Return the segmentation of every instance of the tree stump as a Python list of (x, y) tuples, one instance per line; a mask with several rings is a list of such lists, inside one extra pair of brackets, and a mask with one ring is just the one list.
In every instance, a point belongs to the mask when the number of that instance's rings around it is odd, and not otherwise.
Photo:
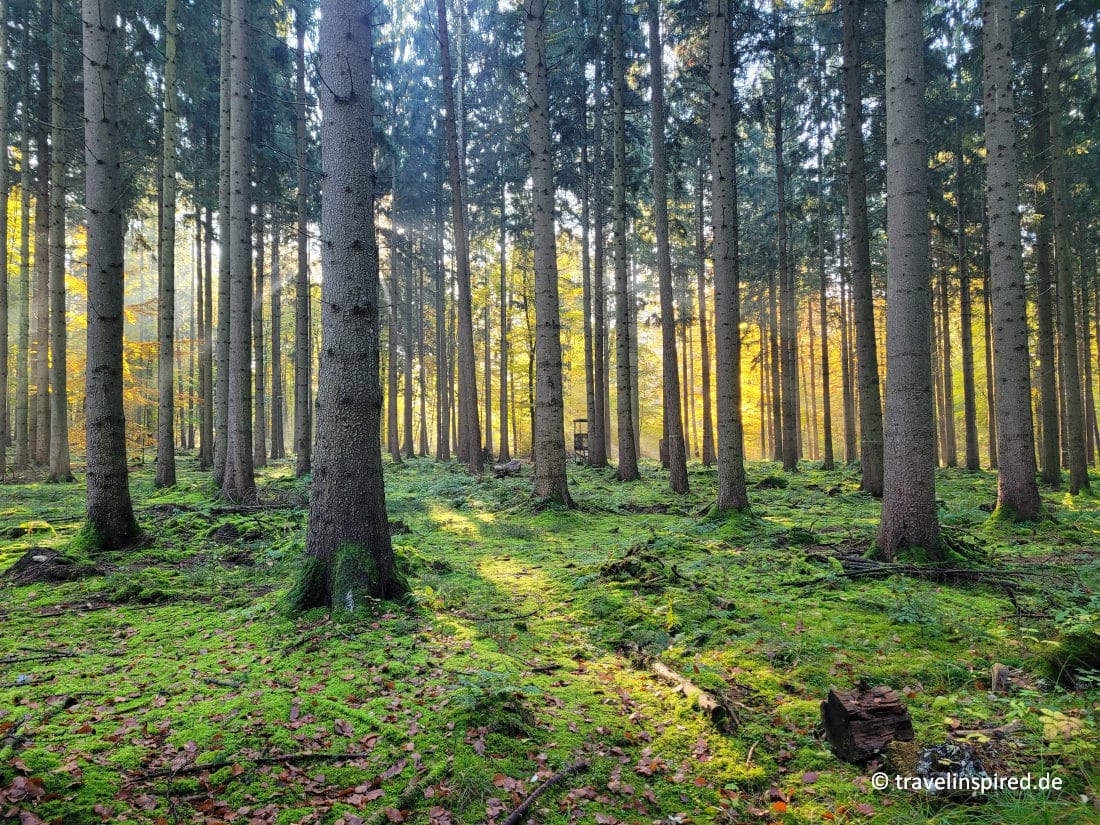
[(502, 464), (495, 464), (492, 469), (494, 477), (500, 478), (519, 476), (521, 473), (521, 462), (517, 460), (512, 460)]
[(836, 756), (845, 761), (853, 763), (865, 762), (884, 749), (888, 743), (895, 740), (910, 741), (915, 737), (909, 712), (901, 702), (895, 691), (886, 686), (877, 686), (866, 690), (839, 691), (831, 688), (826, 701), (821, 704), (821, 712), (827, 738)]

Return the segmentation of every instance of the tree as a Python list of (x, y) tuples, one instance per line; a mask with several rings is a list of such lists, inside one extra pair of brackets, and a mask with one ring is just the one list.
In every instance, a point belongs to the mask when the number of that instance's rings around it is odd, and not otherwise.
[(1012, 0), (984, 0), (982, 9), (984, 70), (983, 78), (986, 156), (986, 201), (989, 230), (991, 300), (995, 375), (998, 482), (997, 516), (1009, 519), (1036, 520), (1043, 510), (1036, 480), (1026, 300), (1020, 242), (1019, 189), (1014, 111), (1012, 49)]
[(886, 0), (886, 92), (888, 235), (887, 268), (887, 368), (883, 500), (876, 552), (890, 561), (906, 548), (923, 550), (930, 559), (939, 560), (941, 547), (935, 493), (935, 425), (932, 406), (931, 323), (927, 174), (928, 153), (925, 118), (925, 78), (921, 8), (920, 0)]
[(684, 436), (676, 342), (676, 321), (674, 305), (670, 251), (667, 185), (667, 165), (665, 143), (665, 118), (664, 83), (662, 62), (663, 52), (660, 30), (660, 0), (649, 0), (649, 17), (651, 105), (651, 138), (653, 158), (653, 191), (661, 317), (662, 347), (663, 411), (670, 471), (670, 487), (676, 493), (686, 493), (689, 489), (686, 462), (686, 448)]
[[(9, 420), (9, 327), (8, 230), (9, 162), (8, 151), (9, 90), (8, 71), (0, 72), (0, 197), (4, 206), (0, 211), (0, 480), (6, 477), (8, 439), (11, 428)], [(7, 0), (0, 0), (0, 65), (7, 67), (9, 51), (8, 47)]]
[(84, 92), (84, 131), (86, 176), (88, 291), (86, 398), (85, 404), (87, 511), (86, 533), (90, 543), (98, 550), (120, 549), (134, 543), (140, 533), (133, 511), (128, 482), (123, 395), (123, 217), (121, 210), (120, 128), (117, 105), (118, 82), (116, 64), (121, 51), (115, 0), (82, 0)]
[(295, 141), (297, 176), (297, 265), (295, 283), (294, 413), (294, 447), (296, 454), (295, 474), (298, 478), (310, 473), (312, 462), (311, 369), (309, 253), (307, 170), (305, 64), (305, 34), (307, 26), (303, 4), (299, 2), (295, 7), (296, 49)]
[(307, 556), (291, 600), (299, 610), (320, 606), (353, 611), (370, 598), (396, 598), (408, 588), (398, 572), (389, 534), (379, 438), (382, 398), (379, 365), (380, 350), (378, 249), (375, 235), (372, 100), (371, 11), (354, 0), (323, 0), (320, 30), (322, 140), (329, 149), (322, 155), (322, 346), (318, 375), (316, 452), (307, 536)]
[(843, 24), (844, 125), (852, 291), (856, 350), (860, 444), (861, 489), (873, 496), (881, 496), (883, 492), (883, 437), (882, 402), (880, 393), (867, 217), (866, 179), (862, 117), (862, 93), (859, 40), (859, 0), (843, 0)]
[(630, 331), (631, 314), (627, 254), (626, 189), (626, 130), (625, 107), (626, 85), (626, 61), (623, 25), (623, 0), (615, 0), (613, 7), (613, 182), (613, 233), (615, 285), (617, 423), (618, 458), (617, 477), (620, 481), (632, 481), (640, 478), (637, 456), (637, 441), (634, 428), (633, 389)]
[(270, 398), (270, 421), (271, 458), (275, 460), (285, 458), (284, 417), (284, 376), (282, 354), (282, 304), (281, 229), (278, 212), (273, 209), (271, 230), (272, 234), (271, 243), (271, 370), (272, 382)]
[(1047, 73), (1048, 111), (1050, 135), (1050, 177), (1053, 205), (1056, 274), (1060, 339), (1061, 370), (1064, 425), (1066, 437), (1065, 449), (1069, 471), (1069, 493), (1074, 494), (1090, 487), (1084, 443), (1084, 418), (1077, 335), (1070, 236), (1072, 232), (1066, 162), (1066, 145), (1062, 123), (1063, 109), (1061, 87), (1061, 55), (1055, 0), (1046, 0)]
[(705, 181), (702, 157), (698, 162), (695, 199), (695, 232), (696, 286), (698, 297), (699, 328), (701, 360), (702, 404), (702, 446), (701, 461), (707, 467), (715, 462), (714, 429), (712, 419), (710, 342), (708, 332), (708, 316), (706, 292), (706, 254), (704, 218), (704, 197)]
[(718, 484), (716, 510), (748, 511), (749, 505), (744, 466), (740, 376), (741, 349), (740, 343), (739, 262), (735, 133), (731, 61), (731, 25), (729, 0), (708, 0), (708, 37), (710, 101), (710, 153), (712, 188), (713, 255), (715, 322)]
[(158, 338), (158, 430), (155, 487), (173, 486), (176, 481), (174, 446), (174, 415), (175, 283), (177, 108), (177, 81), (176, 45), (177, 35), (176, 0), (165, 0), (165, 52), (162, 149), (162, 200), (159, 235)]
[[(65, 168), (66, 164), (64, 109), (64, 61), (61, 0), (52, 0), (51, 140), (52, 146), (50, 173), (50, 249), (49, 276), (51, 307), (50, 313), (51, 385), (50, 481), (71, 482), (75, 480), (71, 472), (68, 420), (66, 287), (65, 282)], [(2, 274), (6, 281), (6, 269)]]
[(459, 428), (458, 457), (468, 465), (471, 472), (480, 473), (483, 467), (473, 330), (470, 271), (464, 177), (464, 160), (459, 142), (454, 90), (454, 77), (451, 65), (446, 0), (436, 0), (438, 23), (438, 34), (443, 81), (445, 125), (452, 210), (452, 225), (454, 238), (457, 293), (458, 422)]
[(533, 187), (533, 222), (536, 330), (536, 392), (533, 437), (535, 460), (534, 494), (538, 497), (566, 505), (571, 505), (565, 469), (566, 465), (558, 277), (554, 219), (555, 196), (549, 118), (549, 97), (546, 43), (544, 25), (546, 0), (526, 0), (524, 38), (530, 137), (531, 174)]
[(223, 487), (227, 457), (229, 425), (230, 321), (231, 291), (230, 263), (231, 159), (231, 38), (232, 0), (221, 0), (221, 11), (219, 19), (220, 47), (219, 80), (219, 120), (218, 225), (219, 247), (217, 335), (215, 350), (216, 369), (214, 422), (215, 428), (213, 476), (216, 486)]
[(232, 0), (230, 26), (230, 240), (229, 244), (230, 266), (230, 338), (228, 372), (228, 428), (225, 472), (222, 484), (222, 496), (231, 501), (249, 501), (256, 496), (252, 444), (251, 340), (252, 290), (251, 149), (251, 58), (250, 54), (251, 0)]

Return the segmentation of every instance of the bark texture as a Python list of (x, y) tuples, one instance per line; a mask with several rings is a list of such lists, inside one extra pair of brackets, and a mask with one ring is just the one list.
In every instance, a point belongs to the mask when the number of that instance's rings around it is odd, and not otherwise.
[(140, 536), (129, 492), (123, 400), (123, 216), (121, 210), (120, 126), (117, 107), (118, 87), (115, 62), (120, 52), (121, 45), (114, 0), (82, 0), (84, 92), (84, 133), (86, 176), (88, 291), (86, 398), (86, 432), (87, 537), (94, 550), (110, 550), (129, 546)]
[(351, 612), (364, 605), (366, 598), (394, 598), (407, 590), (397, 570), (389, 534), (379, 438), (370, 436), (379, 432), (382, 400), (379, 365), (378, 249), (375, 235), (370, 12), (353, 0), (323, 0), (320, 33), (321, 75), (327, 80), (321, 87), (323, 157), (322, 223), (322, 343), (318, 374), (316, 452), (307, 536), (307, 556), (292, 598), (299, 609), (322, 606)]

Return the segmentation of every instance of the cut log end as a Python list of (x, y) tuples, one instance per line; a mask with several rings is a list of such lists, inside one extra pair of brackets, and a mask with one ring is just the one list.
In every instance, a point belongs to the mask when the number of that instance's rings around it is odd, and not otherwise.
[(867, 761), (883, 751), (889, 743), (896, 740), (910, 741), (915, 738), (909, 712), (894, 690), (886, 686), (878, 686), (865, 690), (838, 691), (832, 688), (821, 706), (821, 712), (827, 738), (836, 756), (845, 761), (858, 764)]

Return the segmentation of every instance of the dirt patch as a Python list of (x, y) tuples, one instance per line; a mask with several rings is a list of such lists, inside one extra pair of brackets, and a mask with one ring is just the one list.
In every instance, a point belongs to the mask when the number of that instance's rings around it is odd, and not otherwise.
[(49, 548), (38, 547), (29, 549), (5, 572), (4, 577), (16, 584), (51, 583), (72, 581), (89, 576), (99, 575), (103, 572), (93, 564), (78, 564)]

